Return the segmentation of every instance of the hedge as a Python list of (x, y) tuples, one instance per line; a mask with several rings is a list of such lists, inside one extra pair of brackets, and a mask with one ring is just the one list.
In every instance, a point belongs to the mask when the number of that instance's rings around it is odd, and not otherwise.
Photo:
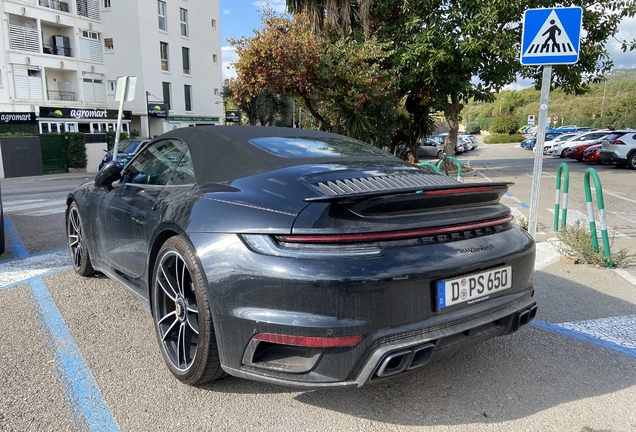
[(525, 139), (524, 135), (516, 134), (495, 134), (484, 137), (484, 143), (487, 144), (515, 143), (519, 143)]
[(86, 142), (85, 134), (80, 132), (74, 133), (67, 133), (67, 150), (68, 164), (69, 168), (86, 168), (87, 164), (87, 159), (85, 142)]

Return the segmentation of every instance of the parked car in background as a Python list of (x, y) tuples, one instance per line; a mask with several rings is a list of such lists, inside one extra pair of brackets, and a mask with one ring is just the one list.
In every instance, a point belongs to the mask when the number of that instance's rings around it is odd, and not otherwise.
[[(443, 145), (448, 136), (448, 134), (440, 134), (438, 135), (433, 135), (428, 138), (435, 140)], [(458, 138), (458, 142), (455, 147), (455, 155), (460, 154), (464, 152), (464, 147), (462, 143), (461, 144)]]
[(615, 130), (602, 141), (602, 147), (600, 157), (601, 162), (606, 163), (612, 163), (618, 166), (626, 166), (632, 169), (636, 169), (636, 130), (630, 129), (624, 130)]
[[(138, 151), (143, 145), (149, 142), (149, 140), (129, 139), (131, 140), (124, 140), (120, 141), (118, 147), (117, 162), (122, 164), (126, 161), (131, 159)], [(101, 170), (103, 166), (112, 160), (112, 151), (107, 151), (99, 166), (99, 170)]]
[(418, 159), (425, 158), (441, 158), (444, 148), (444, 144), (438, 141), (428, 138), (424, 138), (426, 139), (421, 139), (418, 148)]
[[(99, 271), (128, 289), (150, 313), (158, 346), (166, 365), (176, 379), (193, 386), (229, 375), (277, 384), (320, 389), (357, 386), (422, 367), (432, 358), (519, 330), (537, 315), (533, 283), (536, 248), (532, 237), (514, 222), (510, 209), (499, 201), (508, 191), (508, 182), (459, 183), (454, 178), (408, 163), (376, 147), (340, 135), (304, 129), (240, 126), (206, 126), (169, 131), (142, 148), (125, 167), (110, 161), (94, 179), (69, 192), (66, 204), (66, 230), (72, 269), (82, 277)], [(502, 361), (514, 344), (501, 351), (491, 343), (489, 357), (492, 362)], [(127, 344), (102, 340), (111, 349), (126, 355)], [(119, 310), (111, 310), (112, 319), (126, 320)], [(87, 296), (79, 282), (73, 295)], [(135, 322), (125, 324), (133, 331)]]
[(596, 144), (591, 146), (584, 150), (582, 156), (581, 160), (585, 162), (596, 162), (597, 164), (601, 164), (600, 156), (602, 144)]
[(600, 139), (595, 141), (590, 142), (583, 144), (579, 144), (571, 147), (567, 150), (566, 157), (569, 158), (574, 159), (578, 161), (582, 161), (583, 156), (583, 152), (588, 148), (595, 145), (600, 144)]
[(597, 141), (602, 139), (609, 135), (612, 132), (608, 130), (601, 131), (596, 131), (586, 132), (578, 135), (555, 145), (550, 149), (550, 154), (554, 156), (559, 156), (565, 159), (568, 149), (576, 145), (589, 143)]

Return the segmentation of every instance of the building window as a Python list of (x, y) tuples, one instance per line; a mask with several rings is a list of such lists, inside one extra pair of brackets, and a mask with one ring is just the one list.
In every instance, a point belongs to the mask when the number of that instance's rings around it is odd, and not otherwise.
[(15, 95), (16, 99), (31, 99), (42, 100), (44, 99), (43, 94), (42, 75), (39, 67), (36, 67), (24, 65), (12, 64), (13, 72)]
[(158, 9), (158, 26), (160, 30), (167, 31), (166, 12), (166, 3), (162, 1), (158, 1), (157, 3)]
[(183, 70), (184, 75), (185, 74), (190, 74), (190, 57), (189, 52), (190, 54), (190, 49), (186, 47), (182, 47)]
[(109, 94), (114, 94), (116, 90), (117, 82), (116, 80), (110, 80), (107, 82), (108, 86), (107, 89)]
[(188, 85), (184, 85), (185, 108), (185, 111), (192, 111), (192, 86)]
[(181, 35), (185, 37), (188, 37), (188, 11), (185, 9), (181, 8), (180, 11), (180, 19)]
[(111, 8), (111, 0), (103, 0), (103, 7), (106, 8)]
[(169, 53), (168, 47), (168, 43), (162, 42), (160, 42), (160, 51), (161, 65), (161, 69), (165, 71), (169, 71), (169, 61), (168, 57)]
[(215, 19), (211, 19), (211, 24), (212, 28), (215, 28), (215, 30), (217, 26), (216, 21)]
[(83, 59), (102, 62), (103, 60), (103, 51), (101, 43), (101, 33), (96, 32), (88, 30), (82, 30), (82, 35), (80, 38), (80, 57)]
[(102, 75), (94, 74), (84, 73), (82, 79), (84, 95), (84, 102), (93, 102), (106, 103), (106, 89), (104, 81)]
[(76, 0), (77, 12), (78, 15), (98, 20), (100, 19), (100, 0)]
[(218, 59), (218, 56), (215, 54), (213, 54), (213, 62), (216, 63), (217, 63)]
[(104, 38), (104, 44), (105, 48), (107, 51), (111, 51), (114, 50), (113, 38)]
[(163, 101), (167, 106), (169, 110), (171, 106), (171, 84), (168, 82), (164, 82), (162, 83), (163, 93)]
[(216, 88), (214, 90), (214, 95), (217, 96), (219, 95), (219, 90), (220, 89)]

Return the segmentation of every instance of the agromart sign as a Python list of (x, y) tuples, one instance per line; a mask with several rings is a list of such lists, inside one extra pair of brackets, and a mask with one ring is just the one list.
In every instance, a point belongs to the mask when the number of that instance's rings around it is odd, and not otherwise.
[[(98, 109), (85, 109), (68, 108), (46, 107), (40, 107), (39, 114), (40, 121), (46, 118), (69, 119), (73, 119), (78, 120), (82, 119), (91, 120), (116, 120), (118, 115), (118, 110)], [(123, 111), (122, 116), (122, 120), (132, 120), (132, 111)]]

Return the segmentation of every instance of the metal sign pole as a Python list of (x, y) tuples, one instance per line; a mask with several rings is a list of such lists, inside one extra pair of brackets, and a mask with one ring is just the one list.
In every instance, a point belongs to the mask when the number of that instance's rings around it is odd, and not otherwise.
[(129, 77), (125, 76), (120, 78), (118, 83), (123, 87), (122, 94), (120, 94), (119, 105), (116, 134), (114, 144), (112, 159), (112, 161), (117, 162), (118, 144), (119, 144), (121, 129), (123, 109), (124, 101), (126, 97), (126, 89)]
[(539, 119), (537, 129), (535, 148), (535, 160), (533, 174), (530, 211), (529, 229), (529, 233), (534, 239), (536, 234), (538, 211), (538, 204), (542, 167), (545, 136), (547, 120), (548, 106), (551, 82), (551, 75), (552, 65), (543, 65), (543, 72), (540, 102)]

